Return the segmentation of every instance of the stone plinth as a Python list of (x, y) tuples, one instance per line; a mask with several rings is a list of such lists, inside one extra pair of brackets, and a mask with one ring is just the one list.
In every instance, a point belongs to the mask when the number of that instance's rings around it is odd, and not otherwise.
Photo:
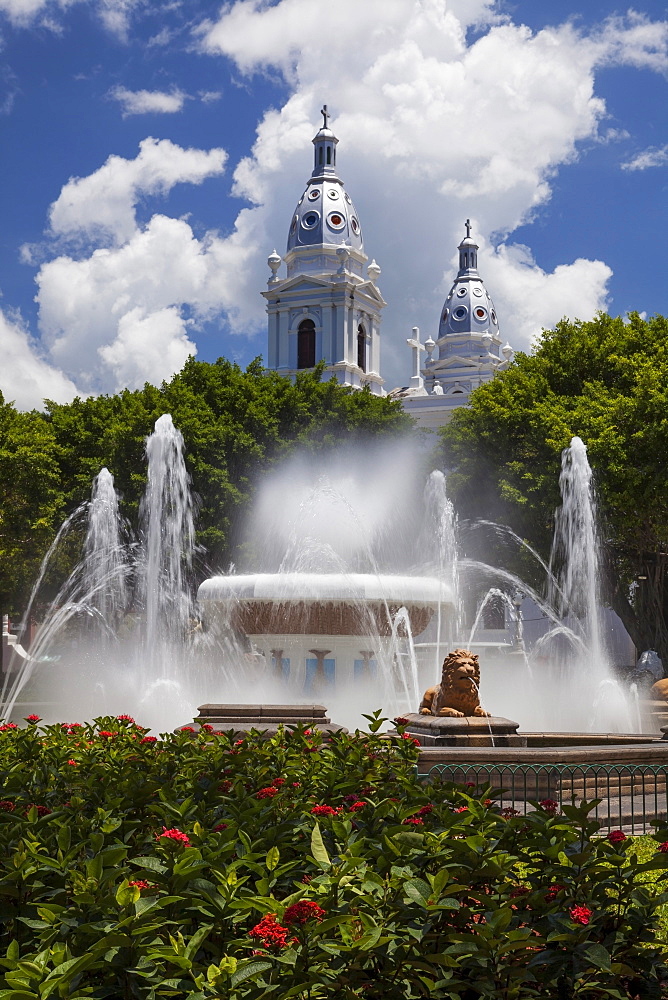
[(406, 732), (420, 741), (421, 745), (426, 747), (443, 746), (477, 747), (504, 746), (526, 746), (526, 738), (516, 732), (519, 724), (502, 717), (457, 717), (435, 716), (412, 713), (404, 716), (408, 721)]
[(316, 705), (206, 704), (198, 707), (199, 714), (194, 723), (195, 729), (205, 723), (213, 726), (216, 732), (232, 732), (241, 736), (252, 730), (260, 731), (267, 737), (275, 736), (280, 726), (303, 726), (321, 732), (325, 737), (332, 732), (347, 732), (345, 728), (331, 721), (324, 706)]

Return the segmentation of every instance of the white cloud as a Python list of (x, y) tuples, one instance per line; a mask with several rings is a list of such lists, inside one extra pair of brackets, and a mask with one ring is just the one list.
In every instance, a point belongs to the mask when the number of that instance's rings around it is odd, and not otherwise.
[(34, 342), (18, 316), (6, 314), (0, 309), (0, 354), (2, 361), (0, 368), (0, 387), (6, 402), (14, 402), (19, 409), (42, 408), (44, 399), (48, 398), (62, 403), (71, 401), (78, 393), (75, 384), (43, 357), (38, 344)]
[(157, 140), (149, 137), (140, 143), (140, 152), (133, 161), (114, 155), (110, 156), (103, 166), (87, 177), (70, 179), (50, 209), (50, 225), (53, 233), (62, 236), (86, 235), (91, 236), (110, 236), (119, 244), (131, 238), (136, 230), (135, 206), (142, 195), (166, 195), (176, 183), (200, 183), (207, 178), (221, 174), (224, 170), (227, 154), (221, 149), (202, 150), (184, 149), (168, 140)]
[(187, 356), (197, 350), (188, 336), (187, 313), (196, 323), (223, 311), (235, 315), (238, 284), (244, 284), (244, 247), (253, 240), (245, 229), (247, 215), (240, 220), (238, 232), (224, 240), (212, 235), (198, 241), (187, 222), (156, 214), (144, 229), (138, 229), (127, 243), (117, 248), (96, 250), (90, 257), (78, 260), (63, 255), (43, 265), (38, 274), (41, 337), (53, 361), (65, 372), (78, 374), (78, 383), (90, 391), (114, 391), (124, 385), (134, 386), (167, 378), (180, 369)]
[[(36, 22), (52, 30), (59, 30), (58, 16), (75, 4), (86, 0), (0, 0), (0, 13), (4, 13), (15, 26), (28, 27)], [(144, 0), (94, 0), (94, 6), (104, 26), (112, 33), (125, 41), (130, 26), (134, 9), (142, 4)]]
[(123, 117), (140, 114), (153, 113), (163, 113), (167, 114), (180, 112), (183, 108), (187, 95), (179, 89), (175, 88), (168, 92), (143, 90), (133, 91), (121, 86), (117, 86), (110, 92), (110, 96), (122, 105)]
[(182, 368), (189, 355), (197, 353), (196, 345), (188, 339), (183, 318), (178, 308), (172, 307), (161, 309), (144, 316), (140, 307), (135, 307), (121, 317), (118, 324), (117, 335), (113, 343), (99, 347), (99, 355), (115, 375), (115, 390), (140, 388), (146, 381), (156, 384), (170, 377)]
[(493, 253), (483, 254), (487, 289), (494, 289), (493, 297), (500, 320), (501, 336), (510, 340), (515, 349), (528, 351), (543, 328), (550, 329), (563, 317), (588, 319), (607, 305), (607, 284), (613, 273), (604, 262), (579, 258), (570, 264), (559, 265), (550, 274), (538, 267), (528, 247), (515, 244), (499, 246)]
[(662, 166), (668, 163), (668, 144), (661, 147), (650, 147), (638, 154), (630, 160), (621, 164), (621, 168), (626, 171), (634, 171), (643, 170), (654, 167)]
[[(293, 91), (282, 108), (265, 112), (252, 152), (235, 170), (235, 193), (251, 201), (256, 222), (248, 231), (271, 234), (266, 244), (242, 247), (256, 278), (252, 301), (239, 294), (239, 316), (261, 329), (266, 321), (256, 292), (262, 286), (266, 253), (286, 235), (292, 209), (310, 172), (309, 147), (321, 102), (329, 97), (334, 129), (340, 139), (338, 162), (342, 176), (361, 214), (367, 252), (384, 267), (380, 285), (389, 303), (383, 319), (383, 372), (390, 386), (403, 379), (409, 363), (404, 341), (414, 322), (433, 333), (453, 269), (442, 279), (468, 215), (477, 217), (475, 234), (506, 239), (499, 252), (481, 251), (480, 269), (504, 319), (504, 332), (517, 347), (527, 348), (532, 336), (567, 313), (584, 319), (605, 306), (610, 269), (603, 262), (578, 259), (545, 273), (524, 248), (508, 245), (508, 235), (550, 200), (552, 179), (561, 165), (577, 160), (582, 142), (610, 141), (604, 101), (594, 93), (597, 69), (612, 63), (665, 70), (667, 25), (634, 13), (609, 20), (585, 33), (569, 23), (536, 31), (495, 16), (494, 3), (436, 0), (339, 0), (336, 23), (355, 23), (355, 33), (323, 29), (323, 12), (310, 0), (238, 0), (201, 29), (202, 51), (226, 55), (245, 73), (279, 70)], [(474, 22), (487, 27), (467, 45), (467, 30)]]

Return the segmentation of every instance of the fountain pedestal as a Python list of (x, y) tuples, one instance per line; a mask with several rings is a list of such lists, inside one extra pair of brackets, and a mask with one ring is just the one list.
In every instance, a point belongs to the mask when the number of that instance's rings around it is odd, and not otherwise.
[(198, 707), (199, 715), (195, 721), (195, 725), (209, 724), (214, 727), (214, 731), (225, 732), (232, 731), (241, 737), (251, 730), (261, 731), (267, 738), (276, 734), (280, 726), (302, 726), (321, 732), (326, 740), (328, 734), (341, 731), (345, 733), (347, 729), (335, 723), (327, 716), (325, 707), (320, 705), (206, 704)]
[(408, 721), (406, 733), (419, 740), (421, 745), (426, 747), (435, 746), (485, 747), (494, 746), (526, 746), (526, 737), (516, 733), (520, 724), (499, 716), (482, 717), (472, 716), (458, 717), (436, 716), (411, 713), (404, 716)]

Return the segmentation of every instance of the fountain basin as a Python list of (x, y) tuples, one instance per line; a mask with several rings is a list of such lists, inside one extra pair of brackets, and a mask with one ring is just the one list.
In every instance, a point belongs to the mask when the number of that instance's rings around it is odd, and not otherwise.
[(374, 680), (381, 664), (396, 660), (397, 638), (408, 640), (426, 629), (438, 608), (452, 605), (452, 594), (443, 581), (436, 578), (403, 575), (336, 573), (277, 573), (218, 576), (204, 581), (197, 592), (206, 628), (227, 630), (246, 636), (276, 675), (307, 694), (361, 680)]

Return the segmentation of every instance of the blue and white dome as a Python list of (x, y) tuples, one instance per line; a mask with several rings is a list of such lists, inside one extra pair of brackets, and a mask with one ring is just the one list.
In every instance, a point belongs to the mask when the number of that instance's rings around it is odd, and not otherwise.
[(346, 245), (363, 253), (363, 242), (359, 218), (352, 201), (336, 171), (336, 147), (339, 140), (327, 126), (328, 116), (324, 110), (325, 124), (314, 137), (314, 169), (291, 221), (286, 251), (317, 245)]
[(440, 338), (470, 336), (490, 337), (495, 345), (501, 342), (498, 320), (494, 305), (477, 270), (477, 252), (479, 247), (470, 236), (470, 224), (467, 220), (467, 235), (459, 245), (459, 271), (444, 304), (441, 314), (438, 333), (441, 355), (447, 351), (447, 343), (442, 343)]

